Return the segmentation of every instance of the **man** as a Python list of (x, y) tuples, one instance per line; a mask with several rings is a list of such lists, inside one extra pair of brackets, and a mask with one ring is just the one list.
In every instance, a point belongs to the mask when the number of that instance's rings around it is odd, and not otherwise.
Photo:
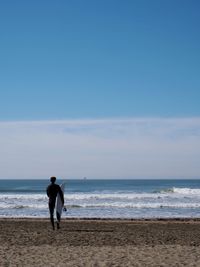
[[(50, 178), (51, 184), (46, 188), (47, 195), (49, 198), (49, 205), (50, 219), (53, 229), (54, 230), (55, 230), (54, 221), (54, 212), (56, 200), (58, 194), (59, 194), (63, 205), (64, 207), (64, 196), (62, 191), (59, 185), (55, 183), (56, 181), (56, 177), (52, 177)], [(59, 225), (60, 223), (60, 216), (57, 212), (56, 214), (57, 220), (57, 229), (61, 228), (60, 227)]]

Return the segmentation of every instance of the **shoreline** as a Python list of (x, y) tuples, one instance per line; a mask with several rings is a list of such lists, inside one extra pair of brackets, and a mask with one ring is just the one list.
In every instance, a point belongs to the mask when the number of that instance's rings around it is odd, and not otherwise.
[[(62, 222), (67, 221), (113, 221), (113, 222), (117, 221), (121, 221), (128, 222), (128, 221), (133, 222), (163, 222), (179, 222), (177, 221), (184, 222), (200, 222), (200, 217), (189, 218), (187, 217), (181, 218), (183, 217), (169, 218), (119, 218), (112, 218), (90, 217), (69, 217), (65, 218), (61, 218), (61, 220)], [(33, 221), (31, 220), (40, 221), (49, 221), (49, 217), (0, 217), (0, 221), (3, 220), (16, 220)]]
[(171, 219), (126, 219), (72, 218), (65, 218), (61, 220), (61, 229), (52, 231), (49, 218), (0, 218), (0, 266), (35, 266), (39, 267), (48, 266), (57, 266), (61, 267), (68, 266), (125, 266), (129, 267), (134, 266), (149, 266), (153, 267), (162, 266), (200, 266), (200, 218), (187, 219), (183, 218)]

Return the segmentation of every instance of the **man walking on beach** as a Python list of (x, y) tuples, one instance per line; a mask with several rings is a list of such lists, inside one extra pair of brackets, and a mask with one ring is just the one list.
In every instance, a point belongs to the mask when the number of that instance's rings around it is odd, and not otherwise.
[[(59, 194), (63, 205), (64, 207), (64, 196), (62, 191), (59, 185), (55, 183), (56, 181), (56, 177), (52, 177), (50, 178), (51, 184), (47, 187), (46, 191), (49, 198), (49, 205), (50, 219), (53, 229), (54, 230), (55, 230), (54, 221), (54, 214), (56, 199), (58, 194)], [(56, 214), (57, 220), (57, 229), (61, 228), (60, 227), (59, 225), (60, 223), (60, 216), (57, 212)]]

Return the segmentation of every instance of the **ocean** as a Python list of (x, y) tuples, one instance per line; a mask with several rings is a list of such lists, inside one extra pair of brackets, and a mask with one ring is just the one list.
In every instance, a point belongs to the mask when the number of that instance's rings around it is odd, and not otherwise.
[[(78, 180), (65, 180), (57, 179), (58, 184), (65, 183), (65, 204), (68, 210), (62, 214), (64, 218), (141, 218), (200, 218), (200, 180), (123, 180), (92, 180), (88, 179)], [(48, 208), (48, 199), (46, 195), (46, 188), (49, 183), (49, 179), (44, 180), (0, 180), (0, 217), (27, 217), (44, 218), (49, 217)]]

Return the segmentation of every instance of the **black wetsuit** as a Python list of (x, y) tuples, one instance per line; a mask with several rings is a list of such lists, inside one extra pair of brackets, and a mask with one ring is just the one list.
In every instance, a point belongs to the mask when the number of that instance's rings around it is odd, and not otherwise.
[[(51, 183), (47, 188), (47, 195), (49, 198), (49, 206), (50, 218), (53, 229), (54, 229), (54, 212), (56, 200), (58, 194), (60, 194), (61, 200), (64, 206), (64, 198), (63, 193), (59, 185), (55, 184), (56, 183)], [(57, 218), (57, 226), (59, 227), (60, 218), (59, 214), (56, 214)]]

